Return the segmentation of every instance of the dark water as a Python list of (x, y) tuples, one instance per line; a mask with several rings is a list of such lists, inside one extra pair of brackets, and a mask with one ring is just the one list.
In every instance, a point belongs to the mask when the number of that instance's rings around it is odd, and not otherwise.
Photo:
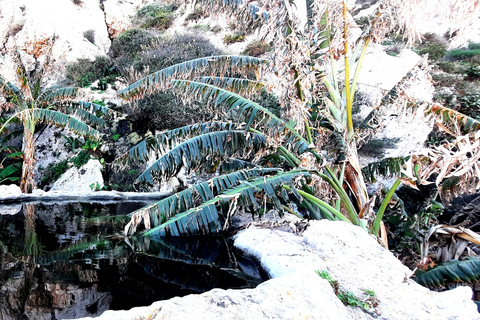
[(21, 205), (8, 207), (0, 205), (0, 248), (1, 258), (0, 281), (0, 319), (60, 319), (99, 315), (106, 310), (128, 309), (138, 306), (148, 305), (155, 301), (207, 291), (213, 288), (243, 288), (254, 287), (262, 280), (254, 263), (233, 252), (226, 239), (222, 237), (176, 238), (153, 240), (142, 237), (126, 239), (119, 234), (129, 217), (121, 216), (145, 205), (139, 201), (107, 204), (78, 203)]

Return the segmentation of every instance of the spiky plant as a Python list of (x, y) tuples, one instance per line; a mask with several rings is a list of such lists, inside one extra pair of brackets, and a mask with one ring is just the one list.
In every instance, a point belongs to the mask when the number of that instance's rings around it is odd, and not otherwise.
[(110, 110), (106, 107), (92, 103), (76, 100), (79, 88), (71, 87), (42, 89), (42, 78), (48, 67), (53, 41), (51, 41), (49, 54), (47, 53), (45, 62), (41, 68), (34, 72), (28, 73), (21, 59), (20, 53), (17, 47), (12, 51), (16, 67), (16, 82), (9, 81), (0, 75), (0, 93), (7, 101), (0, 106), (0, 110), (11, 110), (15, 112), (3, 125), (0, 129), (0, 134), (13, 119), (19, 119), (23, 125), (23, 163), (20, 184), (22, 192), (30, 194), (35, 187), (33, 173), (35, 162), (34, 156), (35, 148), (35, 127), (39, 123), (64, 127), (78, 134), (98, 139), (99, 135), (98, 131), (86, 123), (96, 126), (102, 126), (104, 122), (96, 113), (105, 114)]

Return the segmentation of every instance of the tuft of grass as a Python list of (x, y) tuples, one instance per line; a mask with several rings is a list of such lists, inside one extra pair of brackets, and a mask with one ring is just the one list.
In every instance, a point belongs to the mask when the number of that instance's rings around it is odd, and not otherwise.
[(228, 34), (224, 36), (224, 43), (228, 45), (229, 44), (235, 43), (238, 42), (242, 42), (245, 40), (245, 36), (242, 34), (237, 33), (233, 34)]
[(95, 44), (95, 31), (92, 29), (90, 29), (83, 32), (83, 35), (90, 43)]
[(192, 21), (196, 21), (200, 19), (205, 16), (205, 14), (204, 10), (200, 7), (196, 7), (192, 13), (188, 14), (186, 18), (185, 17), (185, 22)]
[(354, 307), (358, 307), (366, 309), (370, 309), (376, 307), (378, 304), (378, 300), (373, 290), (364, 290), (366, 297), (362, 299), (356, 296), (353, 292), (340, 290), (339, 287), (338, 281), (332, 278), (326, 270), (316, 270), (316, 272), (319, 276), (328, 281), (334, 290), (337, 297), (346, 305)]
[(244, 54), (256, 57), (258, 57), (266, 53), (267, 52), (272, 50), (272, 49), (271, 45), (262, 40), (258, 40), (248, 44), (244, 51)]

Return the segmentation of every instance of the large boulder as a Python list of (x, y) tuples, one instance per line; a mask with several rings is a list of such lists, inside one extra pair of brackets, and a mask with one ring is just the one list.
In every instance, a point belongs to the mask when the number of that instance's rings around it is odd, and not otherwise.
[[(98, 319), (115, 319), (119, 320), (138, 319), (336, 319), (480, 319), (476, 306), (471, 300), (472, 290), (467, 287), (459, 287), (453, 290), (441, 293), (431, 291), (410, 280), (411, 271), (395, 258), (392, 253), (382, 247), (363, 229), (344, 222), (314, 221), (301, 236), (284, 231), (250, 228), (240, 232), (236, 237), (235, 246), (257, 259), (272, 278), (254, 289), (234, 290), (215, 289), (199, 295), (194, 295), (157, 302), (147, 307), (134, 308), (128, 311), (106, 311)], [(338, 281), (340, 291), (351, 291), (355, 296), (363, 298), (367, 289), (374, 292), (378, 305), (367, 310), (360, 307), (350, 307), (342, 304), (329, 283), (318, 275), (315, 271), (327, 271), (332, 278)]]
[(101, 171), (102, 167), (101, 163), (97, 160), (91, 159), (86, 164), (79, 168), (73, 167), (67, 170), (53, 185), (51, 191), (60, 190), (68, 191), (68, 193), (88, 193), (92, 191), (92, 189), (103, 188), (104, 184), (102, 173)]

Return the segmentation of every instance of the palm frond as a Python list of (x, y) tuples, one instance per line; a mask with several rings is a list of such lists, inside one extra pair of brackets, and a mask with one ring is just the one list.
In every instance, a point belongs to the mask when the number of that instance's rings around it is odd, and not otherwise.
[(38, 104), (47, 105), (57, 101), (61, 101), (67, 99), (72, 99), (76, 97), (78, 93), (78, 88), (76, 87), (65, 87), (61, 88), (47, 89), (38, 96), (37, 101)]
[(438, 119), (440, 123), (447, 126), (450, 130), (450, 134), (458, 135), (471, 133), (480, 130), (480, 122), (466, 115), (452, 109), (437, 104), (433, 104), (424, 112), (427, 114), (431, 114)]
[(436, 288), (444, 286), (449, 283), (455, 283), (462, 282), (471, 283), (480, 280), (480, 257), (472, 256), (462, 261), (456, 260), (452, 260), (425, 270), (417, 270), (415, 273), (415, 280), (422, 285), (431, 288)]
[(177, 174), (184, 165), (189, 169), (199, 168), (205, 164), (207, 157), (211, 159), (216, 156), (222, 157), (228, 157), (237, 154), (247, 154), (254, 153), (266, 147), (266, 141), (263, 135), (253, 134), (238, 130), (228, 130), (206, 133), (192, 138), (178, 145), (163, 155), (154, 163), (150, 166), (137, 178), (137, 182), (153, 183), (153, 175), (159, 179), (167, 179)]
[(402, 166), (410, 160), (411, 156), (406, 157), (386, 158), (378, 162), (374, 162), (367, 165), (366, 167), (362, 168), (362, 172), (363, 176), (368, 182), (372, 182), (376, 181), (376, 176), (381, 175), (387, 177), (392, 177), (400, 173), (402, 169)]
[[(291, 185), (295, 179), (310, 176), (308, 170), (297, 170), (284, 173), (280, 173), (270, 177), (266, 177), (258, 178), (252, 181), (244, 181), (239, 185), (223, 192), (218, 196), (195, 207), (176, 215), (171, 219), (157, 227), (146, 232), (145, 235), (154, 238), (166, 236), (207, 235), (220, 233), (225, 230), (228, 224), (229, 217), (235, 210), (237, 204), (244, 207), (252, 207), (256, 210), (262, 206), (258, 203), (255, 194), (260, 193), (265, 194), (266, 197), (272, 200), (276, 207), (283, 212), (282, 200), (285, 202), (289, 201), (289, 195), (283, 185)], [(293, 193), (300, 202), (302, 200), (298, 194)]]
[[(2, 183), (5, 181), (18, 181), (20, 178), (21, 173), (22, 163), (14, 163), (4, 168), (0, 168), (0, 183)], [(13, 176), (16, 172), (18, 175)]]
[(97, 111), (105, 115), (115, 113), (115, 111), (109, 108), (109, 107), (94, 103), (90, 102), (82, 101), (75, 102), (71, 101), (69, 102), (73, 107), (77, 106), (80, 108), (86, 109), (87, 110), (91, 113), (96, 113)]
[(168, 80), (175, 78), (189, 77), (190, 78), (208, 70), (212, 70), (217, 73), (222, 74), (229, 70), (237, 70), (243, 72), (257, 68), (258, 66), (267, 62), (266, 60), (254, 57), (234, 55), (224, 55), (220, 56), (213, 56), (195, 59), (180, 63), (157, 71), (141, 79), (122, 90), (117, 94), (124, 99), (141, 99), (145, 94), (150, 93), (165, 86)]
[(206, 123), (200, 123), (181, 127), (166, 131), (153, 136), (148, 137), (115, 160), (115, 162), (124, 165), (137, 165), (149, 161), (150, 157), (152, 153), (164, 154), (179, 144), (193, 137), (210, 132), (239, 129), (237, 124), (226, 122), (210, 122)]
[(18, 101), (16, 102), (20, 103), (25, 100), (22, 91), (16, 86), (10, 82), (5, 80), (1, 75), (0, 77), (0, 93), (2, 93), (8, 97), (15, 97)]
[(58, 126), (65, 127), (70, 130), (78, 134), (86, 136), (98, 138), (99, 134), (97, 130), (94, 129), (80, 120), (68, 115), (61, 112), (56, 111), (47, 109), (33, 109), (33, 116), (37, 121), (55, 125)]
[(131, 221), (125, 226), (125, 234), (130, 235), (134, 233), (138, 225), (143, 221), (146, 229), (158, 226), (164, 223), (169, 219), (179, 213), (190, 209), (198, 205), (199, 198), (204, 202), (212, 199), (222, 191), (237, 185), (242, 181), (255, 177), (276, 173), (280, 170), (276, 168), (262, 168), (258, 169), (244, 170), (219, 176), (174, 194), (160, 201), (132, 212)]
[(172, 80), (173, 85), (195, 95), (200, 96), (204, 99), (212, 100), (218, 106), (224, 104), (229, 107), (228, 112), (235, 115), (239, 119), (245, 119), (247, 123), (245, 130), (248, 130), (252, 125), (256, 128), (262, 128), (262, 132), (271, 136), (277, 136), (279, 132), (286, 131), (285, 142), (289, 147), (299, 154), (303, 153), (309, 149), (309, 144), (307, 140), (294, 129), (295, 124), (286, 122), (279, 118), (267, 109), (252, 101), (237, 94), (209, 84), (185, 80)]
[(245, 169), (259, 168), (260, 167), (256, 164), (252, 162), (234, 158), (227, 158), (221, 163), (220, 168), (220, 172), (223, 173), (231, 172), (240, 170)]
[(265, 87), (264, 83), (258, 81), (241, 78), (225, 77), (221, 77), (203, 76), (195, 79), (195, 81), (212, 85), (232, 92), (245, 94), (258, 93)]

